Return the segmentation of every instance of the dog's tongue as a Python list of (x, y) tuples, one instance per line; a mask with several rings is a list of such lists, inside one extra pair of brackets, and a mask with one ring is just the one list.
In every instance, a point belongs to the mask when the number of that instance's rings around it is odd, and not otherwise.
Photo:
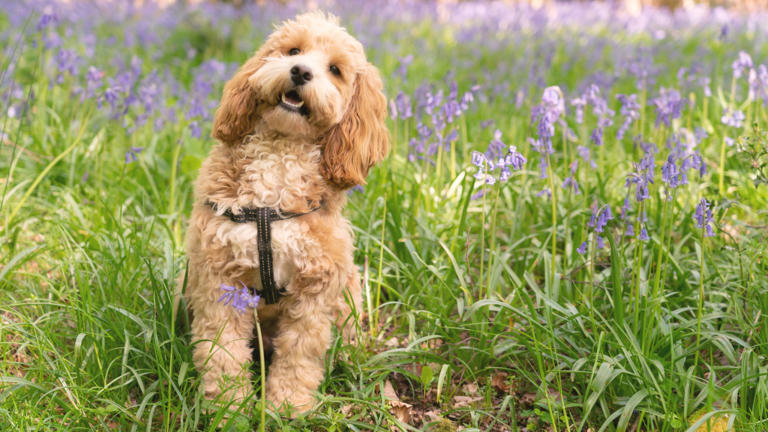
[(298, 93), (294, 91), (290, 91), (285, 94), (285, 100), (293, 104), (298, 104), (303, 101), (302, 100), (298, 94)]

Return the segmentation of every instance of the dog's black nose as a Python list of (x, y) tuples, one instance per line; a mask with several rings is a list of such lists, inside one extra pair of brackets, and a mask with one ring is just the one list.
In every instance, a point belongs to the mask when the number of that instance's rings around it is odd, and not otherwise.
[(312, 80), (313, 75), (309, 67), (301, 64), (297, 64), (290, 69), (291, 79), (295, 85), (302, 85)]

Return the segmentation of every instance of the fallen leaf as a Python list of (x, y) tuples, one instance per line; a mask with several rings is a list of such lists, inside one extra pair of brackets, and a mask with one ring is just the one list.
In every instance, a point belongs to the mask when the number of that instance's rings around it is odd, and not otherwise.
[(390, 411), (395, 417), (399, 421), (406, 424), (409, 424), (412, 418), (412, 405), (404, 402), (391, 400), (389, 402), (391, 410)]
[(401, 401), (397, 395), (391, 382), (388, 379), (380, 390), (382, 396), (387, 399), (390, 406), (390, 413), (399, 421), (403, 423), (409, 424), (412, 418), (412, 405)]
[(483, 396), (454, 396), (454, 408), (458, 408), (462, 407), (469, 406), (483, 399)]
[(478, 385), (475, 383), (470, 383), (463, 385), (462, 389), (463, 389), (464, 393), (469, 396), (473, 396), (478, 394)]
[(507, 382), (507, 374), (503, 372), (497, 372), (492, 376), (491, 381), (491, 385), (498, 390), (506, 393), (510, 390), (510, 386)]
[(388, 399), (393, 400), (399, 401), (399, 398), (396, 393), (393, 386), (389, 380), (387, 380), (384, 384), (384, 388), (380, 390), (382, 396)]

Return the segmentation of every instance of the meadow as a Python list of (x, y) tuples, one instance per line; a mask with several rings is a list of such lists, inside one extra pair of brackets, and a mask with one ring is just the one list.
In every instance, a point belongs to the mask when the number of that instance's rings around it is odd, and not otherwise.
[[(350, 191), (346, 214), (356, 228), (356, 260), (364, 276), (365, 304), (357, 344), (349, 346), (336, 337), (326, 359), (326, 376), (313, 414), (292, 420), (267, 411), (266, 430), (717, 431), (768, 431), (768, 67), (768, 13), (744, 15), (722, 9), (648, 10), (633, 16), (607, 3), (556, 3), (539, 10), (511, 2), (323, 1), (313, 3), (333, 13), (365, 45), (370, 60), (381, 70), (390, 104), (391, 153), (361, 188)], [(251, 430), (260, 425), (259, 378), (254, 381), (253, 404), (229, 417), (204, 402), (192, 360), (188, 321), (172, 307), (178, 275), (185, 270), (184, 235), (197, 170), (212, 144), (209, 127), (225, 82), (279, 21), (308, 9), (303, 3), (236, 6), (219, 4), (132, 7), (123, 1), (70, 2), (3, 0), (0, 7), (0, 430), (84, 430)]]

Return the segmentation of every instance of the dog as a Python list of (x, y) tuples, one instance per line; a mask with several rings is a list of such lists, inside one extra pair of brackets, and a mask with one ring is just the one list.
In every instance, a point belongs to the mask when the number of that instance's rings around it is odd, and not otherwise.
[[(360, 275), (353, 261), (353, 237), (350, 224), (342, 214), (349, 188), (364, 184), (370, 168), (387, 156), (386, 99), (378, 70), (367, 60), (361, 43), (339, 26), (337, 18), (317, 11), (281, 23), (254, 55), (243, 64), (227, 84), (213, 122), (212, 135), (218, 142), (200, 168), (187, 235), (188, 265), (185, 296), (192, 315), (193, 360), (201, 376), (205, 399), (243, 403), (252, 389), (250, 368), (255, 321), (253, 313), (244, 313), (221, 301), (225, 289), (249, 287), (262, 296), (257, 309), (260, 323), (265, 330), (264, 344), (272, 353), (266, 381), (266, 397), (275, 409), (302, 413), (312, 408), (316, 391), (324, 376), (324, 356), (330, 344), (333, 322), (347, 329), (361, 303)], [(267, 209), (274, 218), (264, 226), (243, 219), (255, 209)], [(264, 302), (264, 285), (272, 282), (281, 290), (274, 305)], [(272, 279), (264, 278), (263, 270), (273, 271)], [(266, 242), (258, 236), (270, 231)]]

